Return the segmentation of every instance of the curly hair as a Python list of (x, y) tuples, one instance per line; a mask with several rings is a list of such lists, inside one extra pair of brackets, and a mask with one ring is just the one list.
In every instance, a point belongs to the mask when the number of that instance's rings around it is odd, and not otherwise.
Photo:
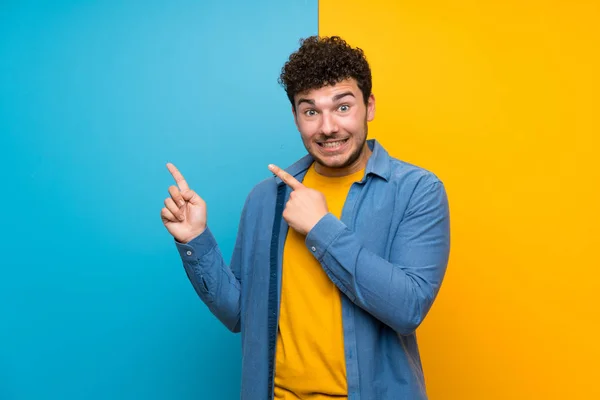
[(289, 56), (288, 60), (283, 66), (278, 82), (285, 90), (290, 101), (295, 110), (294, 95), (312, 89), (317, 89), (327, 85), (332, 85), (349, 78), (354, 78), (363, 95), (364, 101), (366, 105), (372, 89), (371, 71), (363, 51), (359, 48), (353, 48), (344, 40), (337, 36), (326, 37), (313, 36), (300, 40), (300, 48)]

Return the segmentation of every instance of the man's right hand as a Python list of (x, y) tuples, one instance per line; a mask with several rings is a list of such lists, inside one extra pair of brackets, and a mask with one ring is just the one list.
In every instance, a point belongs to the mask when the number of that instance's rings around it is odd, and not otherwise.
[(202, 233), (206, 229), (207, 219), (206, 203), (202, 198), (189, 188), (183, 176), (173, 164), (168, 163), (167, 167), (178, 185), (169, 186), (169, 191), (170, 197), (166, 198), (164, 202), (165, 206), (161, 211), (161, 218), (165, 226), (171, 235), (180, 243), (187, 243)]

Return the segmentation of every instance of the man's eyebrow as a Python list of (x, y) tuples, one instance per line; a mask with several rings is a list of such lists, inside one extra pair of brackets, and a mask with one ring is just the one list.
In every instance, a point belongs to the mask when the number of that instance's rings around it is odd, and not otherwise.
[(333, 101), (337, 101), (342, 98), (348, 96), (350, 96), (355, 97), (353, 93), (349, 91), (347, 92), (343, 92), (345, 93), (338, 94), (333, 97)]
[(298, 106), (303, 103), (307, 103), (313, 106), (315, 106), (315, 101), (311, 99), (304, 98), (300, 98), (297, 103), (297, 107)]

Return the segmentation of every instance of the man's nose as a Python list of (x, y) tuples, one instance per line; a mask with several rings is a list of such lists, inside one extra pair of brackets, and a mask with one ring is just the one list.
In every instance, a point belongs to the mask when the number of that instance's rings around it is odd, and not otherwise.
[(329, 113), (322, 113), (321, 133), (325, 135), (330, 135), (338, 132), (338, 128), (337, 123), (334, 116)]

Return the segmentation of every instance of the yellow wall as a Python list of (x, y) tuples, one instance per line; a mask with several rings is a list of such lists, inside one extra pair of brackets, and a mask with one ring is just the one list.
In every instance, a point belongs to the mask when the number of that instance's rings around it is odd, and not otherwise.
[(378, 115), (370, 127), (371, 136), (377, 138), (397, 157), (432, 170), (445, 182), (451, 203), (452, 251), (448, 273), (437, 301), (418, 333), (430, 399), (600, 399), (600, 256), (600, 138), (600, 60), (600, 1), (476, 1), (458, 0), (453, 2), (320, 0), (319, 34), (341, 36), (365, 50), (373, 70)]

